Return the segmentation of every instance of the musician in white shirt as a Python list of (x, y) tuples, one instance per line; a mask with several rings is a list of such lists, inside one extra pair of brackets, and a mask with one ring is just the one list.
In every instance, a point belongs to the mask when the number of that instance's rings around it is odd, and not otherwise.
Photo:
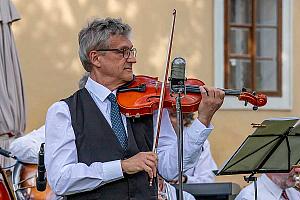
[[(212, 171), (218, 169), (216, 164), (211, 154), (209, 141), (206, 139), (202, 147), (201, 151), (196, 159), (197, 161), (195, 166), (187, 169), (184, 173), (183, 181), (186, 183), (210, 183), (215, 182), (215, 175)], [(195, 118), (193, 113), (184, 113), (183, 116), (183, 123), (184, 127), (183, 129), (184, 137), (184, 141), (187, 136), (187, 133), (193, 129), (199, 129), (194, 122)], [(173, 145), (177, 145), (177, 124), (176, 111), (171, 109), (168, 109), (170, 121), (174, 130), (174, 134), (168, 133), (166, 134), (170, 137), (168, 142), (172, 141)], [(173, 183), (177, 183), (177, 182), (176, 178), (170, 182)], [(162, 138), (165, 132), (162, 132)], [(185, 145), (189, 145), (186, 142)]]
[[(94, 161), (92, 157), (88, 163), (79, 161), (80, 155), (85, 155), (89, 157), (106, 156), (110, 156), (110, 154), (100, 155), (104, 152), (80, 152), (77, 145), (86, 149), (91, 148), (102, 148), (104, 140), (99, 141), (99, 145), (77, 144), (78, 141), (82, 139), (81, 134), (77, 139), (77, 133), (81, 130), (79, 126), (74, 126), (71, 116), (79, 104), (72, 107), (74, 98), (81, 95), (86, 96), (82, 102), (87, 100), (97, 107), (92, 113), (82, 112), (86, 115), (95, 115), (99, 110), (105, 119), (102, 123), (107, 124), (113, 128), (110, 114), (112, 113), (111, 108), (112, 102), (107, 98), (110, 96), (115, 96), (118, 87), (133, 79), (132, 66), (136, 61), (135, 54), (136, 50), (133, 46), (129, 36), (131, 29), (127, 24), (124, 24), (118, 19), (107, 18), (102, 20), (96, 19), (89, 23), (87, 27), (83, 28), (79, 34), (80, 58), (86, 71), (90, 72), (90, 76), (84, 89), (77, 91), (75, 95), (64, 100), (56, 103), (49, 108), (46, 119), (46, 137), (45, 160), (47, 171), (48, 181), (53, 191), (59, 195), (70, 195), (71, 198), (76, 198), (82, 195), (100, 195), (105, 188), (110, 187), (115, 190), (112, 185), (118, 184), (119, 182), (126, 181), (129, 174), (135, 177), (139, 174), (147, 172), (151, 180), (156, 173), (157, 157), (152, 151), (144, 152), (140, 152), (130, 157), (124, 159), (115, 159), (103, 162)], [(200, 91), (203, 93), (201, 102), (199, 106), (199, 116), (194, 123), (201, 129), (191, 129), (191, 132), (187, 133), (187, 143), (185, 151), (186, 152), (184, 160), (186, 168), (193, 167), (202, 149), (203, 143), (207, 138), (212, 129), (210, 122), (214, 114), (219, 108), (223, 102), (224, 96), (224, 92), (214, 88), (205, 87), (200, 86)], [(158, 167), (161, 174), (170, 180), (176, 176), (177, 166), (171, 158), (175, 155), (177, 155), (176, 146), (168, 145), (167, 138), (160, 138), (158, 146)], [(121, 114), (121, 121), (125, 128), (126, 136), (130, 135), (127, 129), (127, 120), (125, 115)], [(171, 125), (166, 123), (161, 122), (168, 132), (172, 132)], [(84, 124), (93, 123), (94, 119), (88, 118), (84, 118)], [(113, 192), (110, 197), (117, 198), (113, 195), (123, 195), (124, 193)], [(166, 121), (168, 115), (164, 113), (162, 121)], [(87, 104), (81, 103), (82, 109), (86, 109)], [(153, 119), (153, 124), (155, 124), (155, 113)], [(115, 152), (115, 149), (111, 149), (110, 153)], [(148, 126), (150, 134), (152, 128)], [(89, 142), (97, 142), (90, 139)], [(139, 186), (146, 187), (146, 185), (136, 185)], [(140, 196), (144, 194), (135, 193)], [(82, 160), (87, 157), (81, 157)], [(94, 130), (90, 133), (94, 134)]]
[[(289, 173), (270, 173), (262, 174), (257, 180), (257, 200), (299, 200), (300, 198), (300, 192), (296, 190), (296, 189), (292, 187), (296, 184), (293, 178), (294, 173), (294, 169)], [(254, 200), (255, 198), (255, 191), (254, 182), (243, 189), (236, 198), (236, 200)], [(295, 170), (299, 171), (299, 169)]]

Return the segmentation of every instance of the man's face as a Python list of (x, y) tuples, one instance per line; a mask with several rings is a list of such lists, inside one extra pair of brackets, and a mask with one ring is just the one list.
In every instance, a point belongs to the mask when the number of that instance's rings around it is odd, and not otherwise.
[[(100, 73), (100, 78), (104, 82), (101, 84), (107, 85), (111, 85), (116, 88), (122, 85), (127, 82), (132, 80), (133, 76), (132, 65), (136, 63), (136, 59), (132, 54), (127, 58), (123, 56), (123, 53), (118, 51), (107, 51), (103, 54), (99, 52), (99, 65), (98, 69)], [(115, 35), (110, 37), (109, 41), (109, 45), (108, 49), (117, 49), (121, 50), (126, 49), (131, 49), (133, 46), (131, 41), (127, 37), (119, 35)]]
[[(178, 133), (178, 129), (177, 118), (177, 114), (175, 109), (171, 108), (169, 108), (168, 111), (170, 120), (173, 127), (176, 133), (177, 135)], [(193, 119), (193, 114), (191, 113), (182, 113), (183, 121), (183, 126), (186, 127), (190, 126), (191, 123)]]
[(295, 181), (294, 181), (292, 176), (291, 176), (287, 173), (268, 173), (267, 176), (276, 184), (281, 188), (284, 189), (291, 187), (293, 187), (295, 185)]

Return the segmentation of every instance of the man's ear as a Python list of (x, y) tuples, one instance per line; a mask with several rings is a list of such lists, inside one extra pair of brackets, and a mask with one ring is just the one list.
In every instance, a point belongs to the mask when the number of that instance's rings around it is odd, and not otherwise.
[(97, 51), (90, 51), (88, 55), (91, 63), (95, 66), (100, 67), (99, 54), (98, 55)]

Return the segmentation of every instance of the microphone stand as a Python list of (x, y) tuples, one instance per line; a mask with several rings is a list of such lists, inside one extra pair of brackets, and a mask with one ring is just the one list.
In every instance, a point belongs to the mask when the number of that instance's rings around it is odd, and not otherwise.
[(170, 84), (171, 93), (170, 94), (174, 93), (176, 96), (175, 95), (176, 101), (176, 109), (177, 123), (178, 141), (177, 139), (178, 145), (178, 182), (179, 186), (178, 193), (178, 198), (179, 200), (183, 200), (183, 179), (182, 181), (183, 173), (183, 122), (182, 109), (181, 98), (183, 98), (182, 94), (186, 94), (185, 81), (186, 80), (185, 75), (185, 69), (186, 63), (184, 59), (180, 57), (178, 57), (173, 59), (171, 70), (171, 77), (169, 78)]
[(181, 200), (183, 200), (183, 179), (182, 181), (183, 173), (183, 120), (182, 111), (181, 98), (182, 98), (181, 94), (184, 93), (184, 89), (183, 89), (180, 87), (176, 93), (177, 94), (175, 98), (176, 98), (176, 109), (177, 121), (178, 139), (178, 174), (179, 192), (178, 199)]

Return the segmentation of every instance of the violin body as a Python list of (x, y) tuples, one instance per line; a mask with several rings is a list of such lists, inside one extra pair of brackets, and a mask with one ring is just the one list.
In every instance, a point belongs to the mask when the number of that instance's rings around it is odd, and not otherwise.
[[(125, 91), (121, 89), (117, 94), (117, 98), (120, 110), (124, 114), (128, 117), (138, 117), (142, 115), (147, 115), (151, 114), (158, 109), (159, 105), (160, 96), (162, 87), (162, 83), (158, 79), (157, 77), (153, 77), (141, 75), (137, 75), (139, 76), (135, 76), (134, 80), (127, 86)], [(193, 112), (197, 111), (202, 98), (200, 92), (189, 92), (187, 89), (186, 93), (189, 95), (183, 95), (181, 100), (182, 106), (182, 112), (186, 113)], [(167, 82), (165, 97), (163, 105), (164, 108), (176, 108), (176, 103), (175, 94), (171, 92), (169, 85)], [(188, 79), (185, 82), (186, 85), (195, 85), (199, 86), (205, 84), (201, 81), (196, 79)]]

